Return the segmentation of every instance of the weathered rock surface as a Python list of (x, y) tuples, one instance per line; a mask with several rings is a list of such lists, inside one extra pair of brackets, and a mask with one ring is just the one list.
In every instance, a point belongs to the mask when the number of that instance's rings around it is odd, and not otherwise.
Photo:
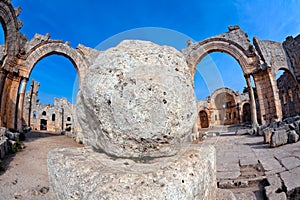
[(272, 132), (272, 129), (270, 128), (266, 128), (262, 131), (263, 133), (264, 139), (264, 143), (270, 144)]
[(298, 167), (291, 170), (280, 173), (281, 178), (286, 186), (287, 194), (288, 199), (300, 199), (300, 167)]
[(192, 79), (185, 59), (182, 53), (171, 47), (157, 45), (153, 43), (145, 41), (123, 41), (116, 47), (108, 50), (100, 54), (88, 71), (82, 84), (82, 90), (78, 97), (77, 107), (78, 119), (83, 129), (88, 135), (89, 144), (95, 148), (118, 157), (155, 157), (175, 155), (178, 151), (182, 142), (191, 131), (196, 119), (196, 103), (192, 83)]
[(299, 139), (299, 135), (295, 132), (297, 131), (293, 130), (289, 132), (288, 135), (288, 143), (294, 143), (298, 141)]
[(282, 181), (281, 180), (278, 176), (273, 174), (267, 177), (267, 180), (269, 184), (269, 186), (266, 186), (265, 189), (265, 194), (268, 199), (280, 200), (284, 200), (286, 199), (286, 195), (283, 191)]
[(237, 135), (247, 135), (245, 134), (251, 135), (255, 134), (255, 130), (251, 128), (247, 129), (237, 129), (235, 133)]
[(50, 179), (59, 199), (87, 199), (91, 200), (96, 199), (132, 200), (143, 199), (204, 199), (208, 200), (216, 198), (216, 170), (215, 149), (210, 146), (186, 148), (179, 152), (177, 156), (153, 159), (146, 162), (148, 163), (138, 163), (128, 159), (115, 159), (104, 154), (95, 152), (88, 148), (69, 148), (57, 149), (50, 152), (48, 156), (49, 175)]
[(236, 200), (236, 199), (232, 191), (231, 190), (223, 189), (219, 189), (218, 187), (217, 194), (217, 200)]
[(271, 137), (270, 146), (273, 147), (281, 146), (282, 145), (287, 144), (288, 140), (288, 134), (286, 130), (276, 130), (278, 131), (273, 131)]

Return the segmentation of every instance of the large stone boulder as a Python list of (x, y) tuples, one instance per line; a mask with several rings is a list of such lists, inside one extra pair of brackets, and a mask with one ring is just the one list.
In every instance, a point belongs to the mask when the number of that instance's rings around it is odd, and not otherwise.
[(192, 79), (185, 58), (182, 53), (171, 47), (165, 46), (160, 46), (150, 42), (144, 41), (124, 41), (116, 47), (110, 49), (100, 54), (88, 71), (82, 84), (81, 92), (78, 97), (77, 108), (77, 116), (83, 130), (87, 133), (88, 143), (95, 148), (110, 155), (121, 157), (157, 157), (175, 155), (180, 148), (180, 145), (191, 132), (196, 119), (196, 102), (193, 87)]
[(281, 146), (282, 145), (287, 144), (288, 140), (288, 135), (287, 131), (282, 129), (282, 130), (273, 131), (271, 137), (270, 146), (273, 147)]

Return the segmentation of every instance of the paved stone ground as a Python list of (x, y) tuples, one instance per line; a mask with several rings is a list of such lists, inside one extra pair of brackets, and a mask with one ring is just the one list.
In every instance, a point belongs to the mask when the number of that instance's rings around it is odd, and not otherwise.
[[(197, 145), (203, 145), (210, 144), (215, 146), (217, 151), (217, 171), (218, 187), (227, 190), (222, 190), (220, 199), (228, 200), (229, 199), (266, 199), (266, 195), (271, 199), (277, 199), (282, 200), (287, 198), (292, 199), (300, 199), (300, 197), (293, 194), (299, 193), (300, 183), (300, 142), (283, 146), (276, 148), (270, 148), (268, 144), (263, 144), (263, 137), (253, 136), (237, 136), (232, 133), (223, 133), (219, 136), (209, 137)], [(0, 174), (0, 199), (55, 199), (51, 188), (49, 184), (46, 162), (47, 153), (52, 149), (57, 147), (78, 146), (72, 139), (65, 136), (41, 133), (31, 133), (28, 137), (25, 143), (26, 147), (23, 151), (11, 156), (6, 159), (6, 166), (8, 169), (4, 174)]]
[[(211, 144), (216, 147), (217, 155), (217, 173), (218, 187), (224, 189), (230, 189), (234, 194), (237, 199), (266, 199), (267, 196), (270, 199), (286, 199), (286, 193), (288, 199), (300, 199), (299, 193), (300, 185), (300, 142), (286, 145), (275, 148), (270, 148), (268, 144), (263, 144), (263, 137), (259, 136), (251, 136), (249, 135), (237, 136), (232, 133), (224, 133), (219, 136), (211, 137), (206, 138), (200, 145)], [(264, 186), (267, 186), (264, 192)]]
[(22, 199), (27, 200), (52, 200), (56, 199), (49, 182), (47, 164), (47, 155), (49, 151), (58, 147), (69, 147), (73, 146), (77, 147), (82, 145), (77, 144), (73, 139), (64, 135), (41, 132), (32, 132), (26, 134), (26, 140), (23, 144), (27, 147), (20, 152), (6, 156), (4, 160), (4, 166), (7, 170), (4, 172), (0, 172), (0, 200)]

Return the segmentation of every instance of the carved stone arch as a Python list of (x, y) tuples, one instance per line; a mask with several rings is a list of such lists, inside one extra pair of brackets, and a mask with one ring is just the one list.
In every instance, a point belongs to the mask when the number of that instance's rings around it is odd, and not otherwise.
[(251, 64), (251, 60), (249, 60), (245, 54), (244, 50), (239, 45), (232, 41), (227, 40), (220, 38), (211, 38), (213, 39), (208, 39), (200, 42), (194, 47), (192, 52), (188, 55), (188, 58), (194, 58), (192, 59), (187, 59), (188, 66), (193, 70), (192, 73), (194, 75), (196, 69), (196, 65), (200, 63), (203, 58), (209, 54), (215, 52), (223, 52), (228, 54), (234, 58), (240, 65), (244, 74), (249, 72), (248, 66)]
[(204, 57), (209, 54), (213, 52), (223, 52), (228, 54), (234, 58), (238, 62), (241, 67), (244, 74), (249, 74), (256, 69), (257, 63), (259, 63), (259, 58), (255, 51), (254, 47), (251, 45), (246, 33), (244, 33), (238, 26), (233, 29), (229, 26), (229, 32), (224, 33), (201, 41), (194, 43), (190, 44), (187, 48), (183, 49), (182, 52), (185, 56), (192, 75), (194, 76), (196, 69), (197, 64), (199, 64)]
[(19, 51), (19, 37), (22, 35), (18, 32), (21, 27), (22, 27), (22, 22), (16, 18), (19, 14), (20, 10), (20, 8), (19, 8), (15, 10), (10, 2), (11, 1), (4, 0), (0, 2), (0, 21), (2, 25), (4, 33), (5, 42), (4, 47), (4, 58), (1, 59), (3, 63), (2, 67), (8, 68), (10, 66), (6, 66), (3, 64), (8, 63), (8, 64), (13, 60), (14, 60)]
[(226, 93), (232, 96), (235, 102), (236, 104), (237, 102), (236, 103), (236, 98), (238, 95), (236, 92), (228, 88), (224, 87), (225, 88), (220, 88), (215, 90), (211, 95), (210, 100), (211, 98), (211, 104), (214, 109), (217, 108), (216, 105), (215, 100), (217, 96), (221, 94)]
[(253, 117), (252, 121), (254, 126), (257, 126), (256, 109), (256, 105), (253, 91), (249, 77), (258, 67), (261, 61), (254, 47), (250, 43), (247, 34), (242, 31), (238, 26), (228, 27), (229, 32), (224, 33), (204, 40), (196, 43), (189, 44), (189, 46), (181, 51), (185, 56), (188, 65), (193, 78), (195, 74), (197, 64), (200, 63), (203, 58), (210, 53), (215, 52), (224, 52), (228, 54), (234, 58), (240, 65), (247, 83), (247, 85), (250, 89), (251, 108)]
[(71, 61), (75, 68), (78, 74), (79, 80), (79, 86), (82, 82), (83, 77), (84, 78), (86, 71), (88, 67), (88, 63), (84, 57), (84, 56), (74, 49), (68, 45), (60, 42), (51, 41), (51, 42), (41, 44), (35, 47), (31, 50), (29, 52), (26, 57), (24, 62), (23, 65), (25, 68), (24, 73), (21, 75), (24, 77), (29, 78), (30, 75), (33, 69), (38, 62), (42, 59), (50, 55), (55, 55), (53, 54), (61, 55), (67, 58)]
[(297, 84), (297, 80), (294, 73), (288, 68), (287, 67), (284, 67), (276, 69), (274, 77), (275, 77), (275, 81), (276, 80), (276, 76), (279, 71), (282, 70), (283, 70), (285, 74), (286, 72), (291, 79), (291, 82), (292, 80), (294, 84)]

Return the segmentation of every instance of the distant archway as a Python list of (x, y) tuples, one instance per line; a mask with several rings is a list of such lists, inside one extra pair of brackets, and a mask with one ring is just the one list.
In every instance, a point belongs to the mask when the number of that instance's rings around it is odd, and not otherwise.
[(209, 127), (209, 123), (208, 114), (204, 111), (203, 110), (199, 112), (199, 114), (200, 124), (201, 128), (207, 128)]
[(243, 103), (242, 112), (242, 118), (244, 123), (250, 123), (251, 121), (251, 112), (250, 103), (245, 103), (244, 105)]

